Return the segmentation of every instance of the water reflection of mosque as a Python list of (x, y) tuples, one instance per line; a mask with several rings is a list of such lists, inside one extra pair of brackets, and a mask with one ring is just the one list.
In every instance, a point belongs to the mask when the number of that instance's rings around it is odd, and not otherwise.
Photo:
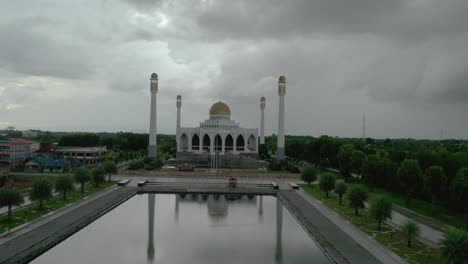
[[(193, 202), (198, 203), (207, 203), (208, 214), (212, 220), (220, 220), (226, 218), (228, 214), (229, 203), (235, 201), (236, 204), (242, 203), (246, 205), (257, 206), (260, 219), (263, 215), (263, 196), (231, 194), (175, 194), (175, 218), (178, 219), (179, 211), (179, 203), (189, 203)], [(155, 203), (155, 193), (148, 193), (148, 213), (149, 217), (147, 258), (151, 263), (154, 259), (155, 252), (154, 237), (154, 225)], [(282, 221), (283, 207), (279, 199), (276, 199), (276, 244), (275, 257), (276, 263), (282, 263)]]

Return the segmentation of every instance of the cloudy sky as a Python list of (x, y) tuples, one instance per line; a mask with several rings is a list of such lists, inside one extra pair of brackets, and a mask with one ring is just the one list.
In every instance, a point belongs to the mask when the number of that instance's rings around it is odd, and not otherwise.
[(277, 79), (282, 73), (287, 77), (286, 108), (286, 133), (319, 136), (325, 134), (344, 137), (361, 137), (362, 115), (366, 115), (367, 136), (378, 138), (440, 138), (442, 129), (444, 138), (468, 138), (468, 0), (395, 0), (387, 1), (365, 0), (235, 0), (69, 0), (65, 1), (37, 0), (0, 1), (0, 128), (9, 125), (22, 129), (39, 129), (55, 131), (122, 131), (147, 132), (149, 125), (149, 77), (152, 72), (159, 73), (158, 114), (158, 131), (164, 133), (175, 133), (175, 98), (180, 93), (183, 99), (182, 126), (197, 126), (199, 122), (207, 118), (210, 105), (220, 99), (230, 106), (233, 118), (245, 127), (259, 127), (259, 97), (266, 96), (266, 131), (273, 134), (277, 128), (278, 102)]

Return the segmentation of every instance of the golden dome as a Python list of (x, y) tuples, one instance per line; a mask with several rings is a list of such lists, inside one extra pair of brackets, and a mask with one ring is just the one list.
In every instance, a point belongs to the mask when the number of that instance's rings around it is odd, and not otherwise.
[(213, 104), (210, 109), (209, 112), (210, 115), (230, 115), (230, 109), (225, 103), (221, 102), (216, 102), (218, 103)]
[(158, 75), (156, 73), (152, 73), (151, 75), (151, 79), (158, 79)]
[(286, 80), (285, 76), (281, 75), (279, 78), (280, 83), (281, 82), (285, 82)]

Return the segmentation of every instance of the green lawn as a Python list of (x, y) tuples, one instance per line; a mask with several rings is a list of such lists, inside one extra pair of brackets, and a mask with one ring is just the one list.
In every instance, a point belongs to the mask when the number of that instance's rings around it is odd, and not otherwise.
[(336, 211), (340, 215), (368, 234), (368, 235), (376, 240), (410, 263), (420, 263), (429, 264), (446, 263), (438, 257), (440, 254), (438, 249), (431, 248), (423, 244), (418, 241), (414, 242), (412, 248), (407, 247), (407, 242), (403, 234), (399, 231), (386, 224), (383, 224), (381, 232), (377, 230), (377, 222), (372, 218), (368, 214), (367, 210), (359, 210), (359, 216), (354, 216), (354, 209), (349, 207), (346, 195), (343, 198), (343, 205), (339, 207), (338, 198), (334, 193), (331, 193), (329, 198), (325, 198), (325, 193), (316, 186), (313, 185), (309, 187), (305, 185), (300, 186), (310, 194), (321, 201), (330, 208)]
[(0, 234), (6, 231), (37, 218), (50, 212), (65, 206), (66, 205), (77, 201), (85, 197), (109, 187), (116, 183), (107, 183), (107, 182), (100, 185), (100, 187), (95, 188), (92, 184), (88, 184), (85, 188), (84, 193), (81, 193), (79, 189), (78, 189), (67, 196), (67, 200), (63, 200), (63, 196), (59, 195), (43, 203), (43, 209), (41, 210), (38, 209), (38, 204), (34, 204), (23, 209), (15, 212), (12, 215), (12, 220), (7, 222), (7, 214), (0, 216)]

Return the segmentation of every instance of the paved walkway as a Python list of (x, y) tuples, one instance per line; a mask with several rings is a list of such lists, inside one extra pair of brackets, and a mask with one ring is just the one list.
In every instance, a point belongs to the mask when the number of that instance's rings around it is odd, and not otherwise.
[[(406, 261), (383, 246), (375, 240), (370, 237), (364, 232), (340, 216), (334, 211), (312, 196), (302, 190), (295, 192), (303, 198), (329, 220), (337, 226), (350, 237), (369, 252), (382, 263), (406, 263)], [(351, 262), (354, 263), (369, 263), (367, 262)]]

